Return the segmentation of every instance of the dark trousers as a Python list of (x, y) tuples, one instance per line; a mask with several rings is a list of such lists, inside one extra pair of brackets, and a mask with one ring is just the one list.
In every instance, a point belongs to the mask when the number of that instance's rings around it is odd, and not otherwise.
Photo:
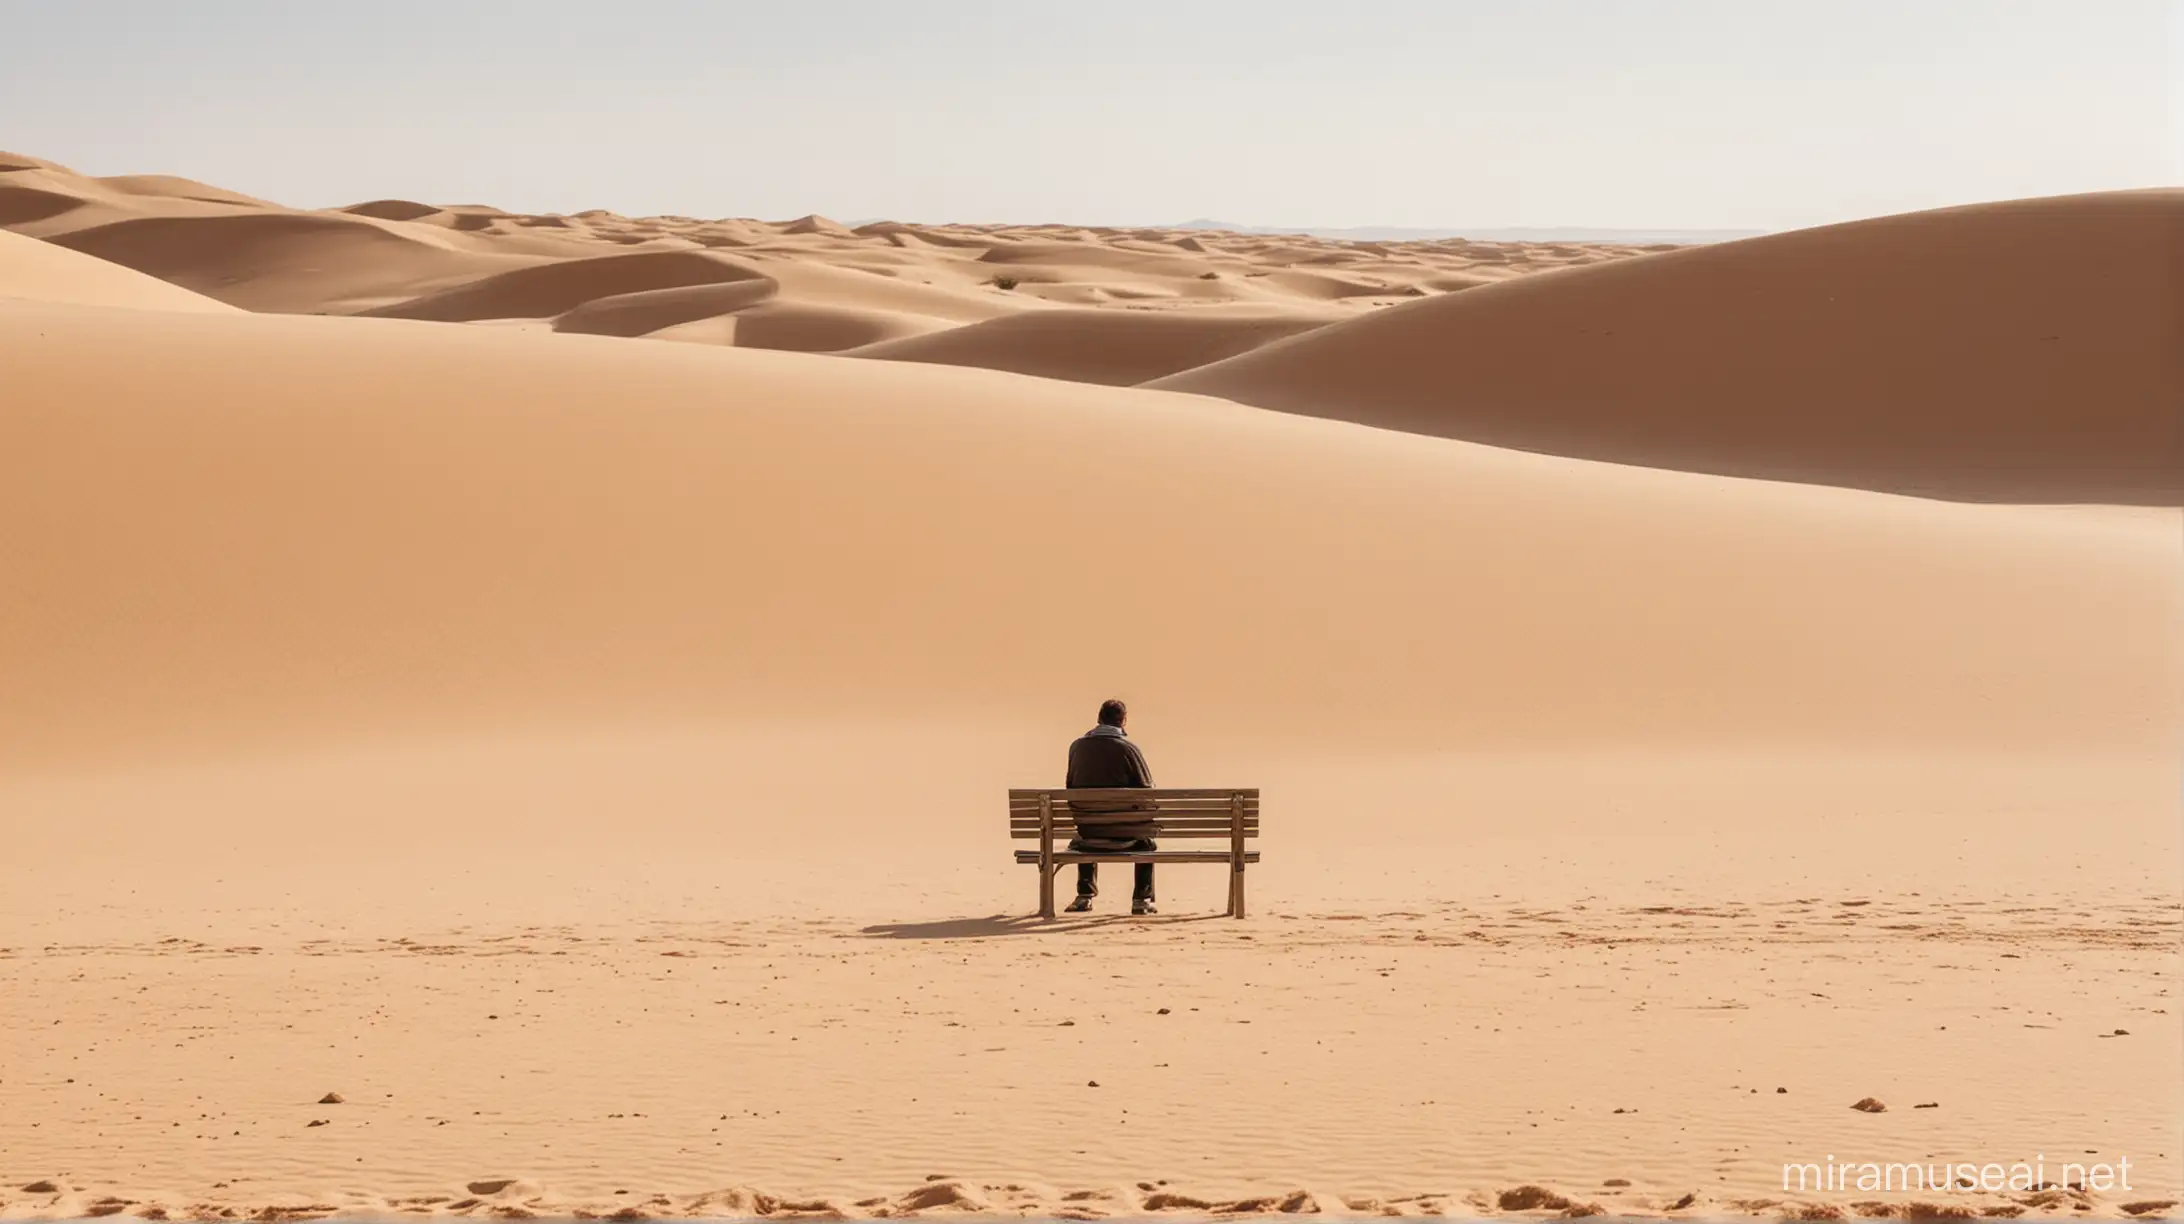
[[(1126, 843), (1103, 841), (1089, 845), (1082, 838), (1072, 838), (1068, 848), (1073, 852), (1088, 853), (1111, 852), (1118, 853), (1151, 852), (1157, 849), (1156, 841), (1148, 838), (1135, 839)], [(1133, 900), (1154, 901), (1154, 863), (1135, 863), (1134, 871)], [(1097, 880), (1098, 864), (1089, 862), (1078, 863), (1077, 895), (1081, 897), (1097, 896), (1098, 891)]]

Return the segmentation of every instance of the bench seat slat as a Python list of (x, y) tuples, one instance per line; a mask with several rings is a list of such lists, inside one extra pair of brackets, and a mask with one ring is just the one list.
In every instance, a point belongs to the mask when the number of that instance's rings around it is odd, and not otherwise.
[[(1156, 823), (1173, 827), (1229, 827), (1233, 819), (1228, 815), (1177, 815), (1157, 813), (1146, 813), (1128, 820), (1091, 819), (1075, 821), (1057, 816), (1052, 823), (1058, 829), (1082, 827), (1088, 829), (1124, 824)], [(1038, 828), (1041, 822), (1035, 817), (1012, 817), (1009, 823), (1011, 828)], [(1258, 817), (1246, 815), (1242, 821), (1247, 829), (1256, 827), (1261, 821)]]
[[(1153, 813), (1181, 817), (1228, 817), (1233, 810), (1227, 805), (1211, 806), (1187, 806), (1164, 804), (1120, 811), (1087, 810), (1081, 813), (1073, 809), (1057, 805), (1053, 810), (1056, 819), (1070, 819), (1080, 814), (1095, 819), (1110, 816), (1135, 816), (1141, 813)], [(1037, 807), (1010, 809), (1009, 815), (1015, 819), (1037, 819), (1040, 813)], [(1242, 813), (1248, 818), (1255, 818), (1261, 813), (1256, 806), (1246, 806)]]
[[(1144, 802), (1145, 808), (1180, 813), (1227, 813), (1233, 809), (1229, 802), (1197, 801), (1190, 800), (1176, 801)], [(1036, 815), (1041, 809), (1036, 802), (1020, 804), (1011, 804), (1009, 810), (1012, 815)], [(1087, 801), (1082, 810), (1097, 812), (1113, 809), (1114, 804), (1100, 805)], [(1058, 813), (1069, 813), (1080, 809), (1073, 805), (1056, 802), (1052, 809)], [(1247, 802), (1242, 805), (1247, 814), (1255, 813), (1261, 809), (1257, 802)]]
[[(1147, 833), (1147, 837), (1227, 837), (1233, 829), (1225, 824), (1161, 824), (1159, 833)], [(1054, 841), (1067, 841), (1072, 837), (1132, 837), (1127, 833), (1110, 833), (1102, 828), (1057, 828)], [(1038, 837), (1041, 827), (1034, 824), (1028, 828), (1010, 828), (1009, 837)], [(1258, 837), (1258, 829), (1245, 824), (1243, 832), (1244, 837)]]
[[(1104, 854), (1080, 853), (1057, 850), (1052, 857), (1055, 863), (1091, 862), (1096, 863), (1162, 863), (1167, 862), (1228, 863), (1230, 858), (1228, 851), (1159, 851), (1147, 853), (1124, 853)], [(1036, 865), (1041, 859), (1037, 850), (1014, 852), (1018, 864)], [(1260, 859), (1260, 851), (1245, 851), (1246, 863), (1257, 863)]]
[[(1167, 841), (1173, 837), (1226, 837), (1231, 833), (1225, 828), (1164, 828), (1153, 836), (1153, 841)], [(1038, 841), (1041, 832), (1034, 828), (1011, 828), (1008, 838), (1017, 841)], [(1066, 833), (1055, 833), (1055, 846), (1067, 846), (1070, 839)], [(1256, 841), (1259, 833), (1244, 833), (1245, 841)]]
[[(1057, 810), (1052, 816), (1056, 824), (1136, 823), (1148, 820), (1172, 820), (1192, 822), (1227, 821), (1232, 819), (1232, 813), (1227, 811), (1187, 811), (1183, 812), (1146, 810), (1139, 811), (1108, 813), (1074, 813)], [(1011, 813), (1009, 819), (1012, 824), (1037, 824), (1040, 818), (1039, 812)], [(1242, 817), (1248, 822), (1255, 822), (1260, 819), (1260, 813), (1246, 811)]]
[[(1192, 829), (1209, 829), (1230, 830), (1232, 822), (1227, 818), (1220, 819), (1161, 817), (1142, 821), (1120, 822), (1085, 822), (1081, 825), (1057, 819), (1052, 825), (1058, 833), (1076, 832), (1080, 830), (1089, 835), (1121, 825), (1153, 824), (1169, 830)], [(1041, 827), (1037, 820), (1012, 820), (1009, 826), (1012, 832), (1036, 831)], [(1255, 819), (1247, 818), (1242, 824), (1247, 835), (1256, 832), (1261, 823)]]
[[(1177, 795), (1156, 790), (1118, 790), (1097, 792), (1052, 792), (1052, 801), (1057, 807), (1066, 806), (1072, 802), (1103, 802), (1117, 800), (1158, 800), (1164, 802), (1201, 806), (1226, 805), (1234, 798), (1240, 798), (1246, 805), (1255, 805), (1261, 801), (1257, 796), (1248, 795), (1236, 796), (1227, 793), (1212, 795)], [(1009, 801), (1011, 807), (1037, 807), (1040, 796), (1034, 794), (1029, 796), (1012, 797)]]
[(1009, 792), (1009, 801), (1030, 800), (1036, 805), (1041, 796), (1053, 796), (1057, 803), (1074, 798), (1081, 800), (1123, 800), (1153, 796), (1175, 800), (1226, 800), (1232, 796), (1241, 796), (1250, 800), (1258, 799), (1258, 787), (1153, 787), (1146, 789), (1131, 787), (1107, 787), (1107, 789), (1054, 789), (1050, 791), (1015, 789)]
[[(1228, 816), (1179, 816), (1147, 812), (1143, 817), (1124, 821), (1100, 820), (1073, 821), (1058, 817), (1052, 823), (1057, 830), (1080, 828), (1090, 830), (1117, 825), (1155, 823), (1167, 827), (1213, 827), (1228, 828), (1233, 820)], [(1011, 829), (1036, 829), (1040, 827), (1039, 819), (1018, 817), (1009, 821)], [(1258, 817), (1246, 816), (1242, 822), (1247, 830), (1255, 828), (1261, 823)]]

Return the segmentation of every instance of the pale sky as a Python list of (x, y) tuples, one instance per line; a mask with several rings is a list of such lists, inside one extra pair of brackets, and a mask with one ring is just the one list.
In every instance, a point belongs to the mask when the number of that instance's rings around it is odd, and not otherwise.
[(1134, 224), (1212, 217), (1245, 224), (1779, 229), (1968, 201), (2184, 182), (2184, 0), (552, 0), (0, 0), (0, 145), (98, 174), (173, 172), (300, 207), (336, 206), (384, 196), (565, 213), (598, 206), (632, 214)]

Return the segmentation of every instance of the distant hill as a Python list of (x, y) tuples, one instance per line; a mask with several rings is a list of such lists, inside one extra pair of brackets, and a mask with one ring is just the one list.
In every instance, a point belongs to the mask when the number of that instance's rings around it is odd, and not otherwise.
[[(1109, 228), (1137, 228), (1218, 231), (1257, 235), (1305, 235), (1337, 241), (1426, 241), (1450, 238), (1508, 242), (1596, 242), (1634, 244), (1704, 244), (1758, 236), (1772, 231), (1753, 229), (1627, 229), (1575, 227), (1434, 228), (1375, 227), (1252, 226), (1203, 218), (1179, 223), (1162, 223), (1141, 227), (1101, 223)], [(899, 218), (860, 218), (841, 222), (851, 228)]]
[(1209, 219), (1198, 219), (1160, 228), (1225, 231), (1254, 234), (1300, 234), (1340, 241), (1423, 241), (1450, 238), (1465, 238), (1484, 241), (1658, 243), (1701, 244), (1758, 236), (1768, 231), (1753, 229), (1624, 229), (1579, 227), (1415, 228), (1371, 226), (1346, 228), (1303, 226), (1284, 227), (1250, 226)]

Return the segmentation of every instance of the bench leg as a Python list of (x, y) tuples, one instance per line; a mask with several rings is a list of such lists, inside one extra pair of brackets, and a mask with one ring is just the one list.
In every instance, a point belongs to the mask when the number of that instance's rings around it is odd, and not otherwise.
[(1040, 816), (1040, 918), (1051, 922), (1055, 918), (1053, 875), (1056, 866), (1053, 861), (1053, 818), (1051, 798), (1042, 794)]
[(1244, 815), (1242, 794), (1238, 793), (1231, 796), (1231, 871), (1229, 893), (1229, 915), (1240, 920), (1245, 914), (1244, 875), (1245, 867), (1245, 850)]

